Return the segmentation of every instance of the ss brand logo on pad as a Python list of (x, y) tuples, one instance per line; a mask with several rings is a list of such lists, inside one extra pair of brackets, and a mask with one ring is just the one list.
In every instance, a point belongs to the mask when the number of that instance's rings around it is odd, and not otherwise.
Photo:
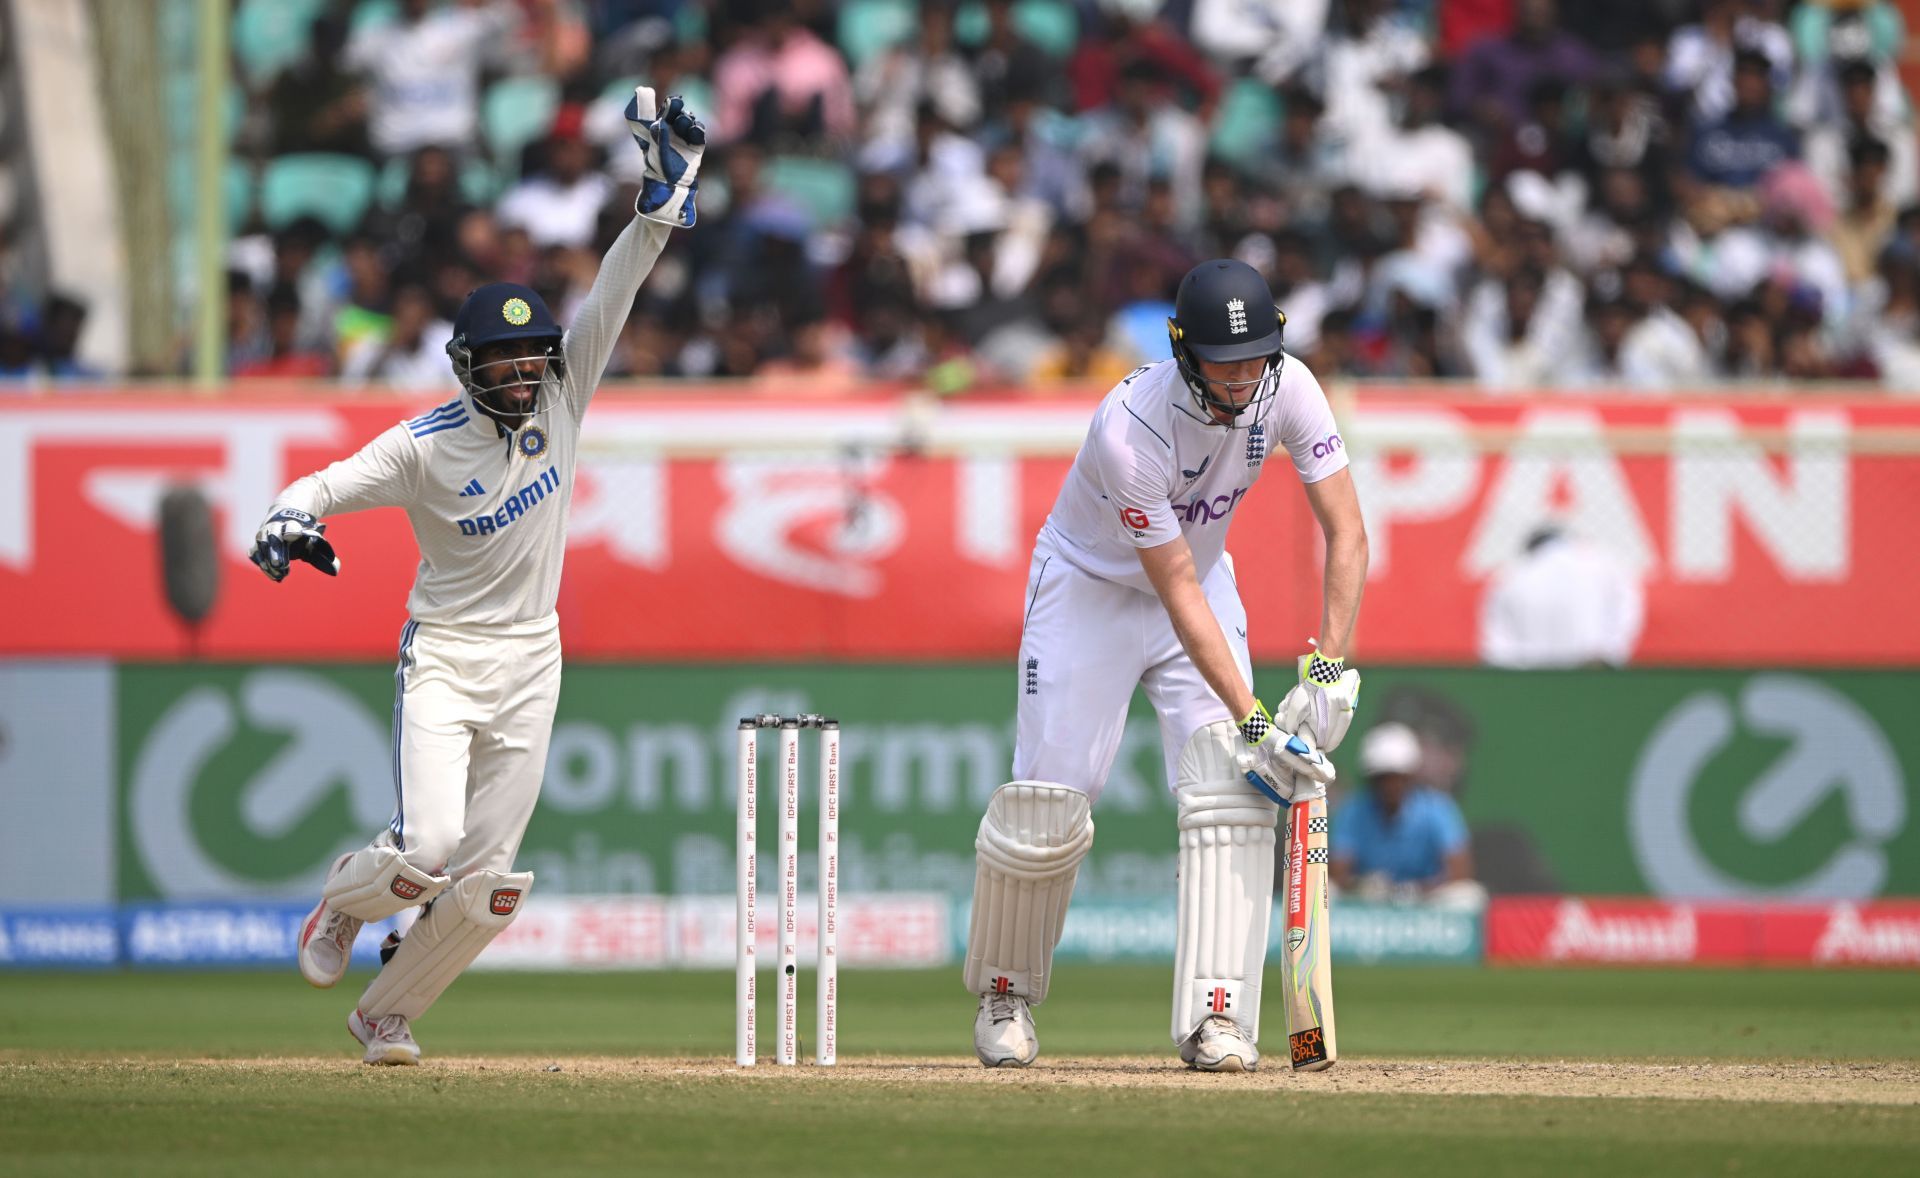
[(409, 901), (417, 899), (424, 891), (423, 886), (415, 883), (403, 877), (396, 876), (390, 886), (390, 891), (398, 898)]
[(500, 916), (510, 916), (515, 913), (522, 894), (521, 889), (497, 889), (492, 894), (489, 906), (491, 913)]

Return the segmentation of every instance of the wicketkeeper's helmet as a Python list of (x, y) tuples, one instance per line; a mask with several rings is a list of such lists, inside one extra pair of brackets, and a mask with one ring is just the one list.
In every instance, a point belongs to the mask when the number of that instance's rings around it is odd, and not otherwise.
[(455, 318), (453, 336), (446, 347), (456, 375), (482, 411), (496, 417), (517, 417), (539, 412), (546, 378), (536, 390), (530, 408), (513, 408), (498, 397), (502, 391), (523, 384), (513, 366), (506, 366), (506, 380), (494, 380), (491, 374), (474, 371), (473, 354), (484, 346), (503, 341), (525, 339), (544, 341), (547, 360), (546, 376), (554, 381), (564, 379), (564, 358), (561, 351), (562, 333), (541, 296), (528, 286), (507, 282), (496, 282), (483, 285), (467, 295)]

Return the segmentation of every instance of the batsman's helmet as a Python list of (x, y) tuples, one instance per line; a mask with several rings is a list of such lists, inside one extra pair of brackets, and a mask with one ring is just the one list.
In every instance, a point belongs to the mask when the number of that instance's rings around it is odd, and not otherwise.
[[(1231, 416), (1235, 427), (1260, 421), (1277, 388), (1277, 376), (1283, 360), (1284, 314), (1277, 309), (1266, 281), (1253, 267), (1234, 259), (1214, 259), (1192, 268), (1179, 284), (1175, 302), (1175, 316), (1167, 321), (1172, 353), (1180, 373), (1201, 411), (1217, 409)], [(1262, 358), (1267, 364), (1248, 399), (1223, 395), (1233, 390), (1226, 382), (1210, 380), (1201, 374), (1197, 362), (1236, 362)], [(1246, 418), (1247, 411), (1258, 407), (1258, 412)]]
[(476, 371), (473, 359), (475, 351), (490, 344), (513, 340), (542, 340), (547, 361), (546, 373), (556, 380), (564, 379), (564, 358), (561, 352), (562, 333), (541, 296), (528, 286), (507, 282), (493, 282), (477, 288), (466, 297), (455, 318), (453, 336), (446, 347), (456, 375), (481, 410), (490, 416), (516, 418), (541, 411), (542, 389), (536, 387), (530, 408), (510, 407), (500, 396), (501, 392), (524, 384), (516, 367), (507, 363), (502, 374)]

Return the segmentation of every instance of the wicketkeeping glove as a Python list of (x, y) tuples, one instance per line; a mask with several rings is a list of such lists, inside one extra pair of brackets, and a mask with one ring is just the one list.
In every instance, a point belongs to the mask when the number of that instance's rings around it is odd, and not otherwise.
[(341, 564), (331, 544), (324, 536), (326, 526), (307, 513), (296, 509), (283, 509), (270, 517), (257, 532), (250, 559), (274, 582), (282, 581), (290, 572), (290, 560), (303, 560), (330, 576), (337, 576)]
[(1326, 786), (1335, 779), (1335, 771), (1331, 762), (1306, 739), (1286, 732), (1277, 727), (1264, 705), (1256, 699), (1253, 708), (1237, 727), (1247, 746), (1236, 754), (1236, 764), (1250, 784), (1282, 805), (1324, 796)]
[(637, 86), (624, 114), (644, 157), (644, 175), (635, 210), (644, 219), (675, 227), (692, 227), (696, 221), (697, 173), (706, 143), (706, 127), (687, 109), (681, 97), (672, 95), (664, 108), (656, 110), (654, 91), (648, 86)]
[(1330, 751), (1338, 747), (1350, 727), (1360, 691), (1361, 680), (1359, 671), (1345, 668), (1343, 659), (1328, 659), (1316, 650), (1298, 660), (1300, 682), (1284, 698), (1278, 715), (1282, 727), (1308, 738), (1319, 750)]

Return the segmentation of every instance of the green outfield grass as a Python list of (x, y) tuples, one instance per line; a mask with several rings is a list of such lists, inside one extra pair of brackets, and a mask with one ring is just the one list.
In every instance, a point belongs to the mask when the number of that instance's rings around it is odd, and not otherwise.
[[(1041, 1017), (1042, 1067), (965, 1083), (972, 1005), (953, 971), (843, 974), (841, 1076), (731, 1068), (731, 974), (479, 975), (464, 979), (417, 1029), (430, 1059), (421, 1069), (363, 1069), (341, 1025), (361, 978), (323, 994), (281, 974), (0, 975), (0, 1172), (25, 1173), (321, 1173), (374, 1164), (412, 1174), (739, 1173), (766, 1165), (803, 1174), (1215, 1173), (1222, 1166), (1303, 1164), (1329, 1174), (1493, 1174), (1912, 1173), (1920, 1150), (1920, 1108), (1843, 1088), (1791, 1101), (1730, 1082), (1723, 1099), (1650, 1099), (1629, 1088), (1589, 1097), (1577, 1085), (1553, 1095), (1369, 1090), (1355, 1081), (1393, 1075), (1385, 1059), (1779, 1062), (1782, 1075), (1833, 1061), (1880, 1065), (1867, 1081), (1909, 1080), (1920, 1057), (1920, 982), (1910, 974), (1342, 969), (1337, 992), (1343, 1067), (1325, 1076), (1194, 1077), (1168, 1068), (1166, 969), (1064, 967)], [(1075, 1071), (1043, 1065), (1075, 1057), (1116, 1057)], [(630, 1063), (651, 1056), (695, 1061), (677, 1068)], [(811, 995), (803, 980), (802, 1030), (811, 1032)], [(1271, 1009), (1265, 1038), (1278, 1042), (1280, 1010)], [(1108, 1067), (1147, 1081), (1110, 1084)]]

